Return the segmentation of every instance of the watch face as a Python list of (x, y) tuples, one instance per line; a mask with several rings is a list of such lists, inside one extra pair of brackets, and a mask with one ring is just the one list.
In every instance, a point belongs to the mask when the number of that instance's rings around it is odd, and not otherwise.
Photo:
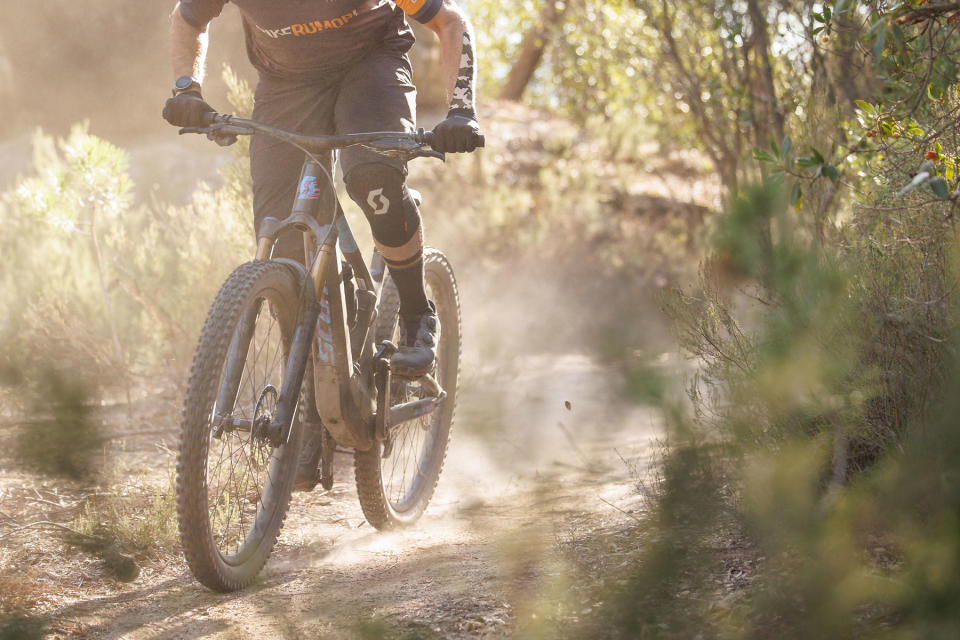
[(188, 88), (197, 81), (191, 76), (186, 75), (178, 78), (175, 82), (175, 88), (178, 90), (184, 90), (188, 89)]

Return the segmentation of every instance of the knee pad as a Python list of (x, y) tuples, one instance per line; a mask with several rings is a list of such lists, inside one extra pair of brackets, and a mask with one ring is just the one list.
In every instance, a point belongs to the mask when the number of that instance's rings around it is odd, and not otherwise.
[(375, 243), (389, 266), (399, 267), (416, 262), (422, 254), (423, 238), (419, 211), (413, 196), (405, 185), (402, 173), (394, 167), (379, 163), (368, 163), (355, 166), (345, 177), (345, 184), (349, 195), (362, 209), (370, 224)]

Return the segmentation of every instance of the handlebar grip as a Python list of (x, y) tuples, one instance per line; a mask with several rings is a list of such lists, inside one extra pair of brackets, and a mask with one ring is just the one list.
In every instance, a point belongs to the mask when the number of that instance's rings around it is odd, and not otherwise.
[(214, 112), (210, 112), (203, 115), (203, 126), (206, 127), (211, 125), (215, 123), (220, 114)]
[[(434, 146), (435, 136), (433, 131), (424, 131), (422, 137), (422, 143), (432, 147)], [(481, 148), (485, 146), (485, 136), (479, 133), (474, 135), (473, 141), (476, 148)]]

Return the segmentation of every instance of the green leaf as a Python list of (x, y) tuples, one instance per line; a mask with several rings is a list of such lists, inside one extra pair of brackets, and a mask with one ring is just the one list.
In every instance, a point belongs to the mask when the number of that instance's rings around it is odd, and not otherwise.
[(797, 158), (796, 163), (799, 167), (804, 168), (808, 168), (819, 165), (819, 162), (812, 158), (807, 156)]
[(905, 42), (904, 33), (902, 27), (898, 24), (894, 23), (892, 26), (891, 31), (893, 38), (894, 43), (898, 51), (902, 52), (905, 46)]
[(792, 140), (790, 136), (785, 136), (782, 141), (781, 146), (781, 157), (786, 158), (790, 151), (792, 147)]
[(753, 148), (753, 155), (755, 159), (762, 162), (773, 163), (776, 161), (776, 158), (766, 151), (762, 150), (758, 148)]
[(822, 174), (828, 178), (833, 182), (836, 183), (839, 177), (839, 173), (837, 169), (833, 164), (827, 164), (823, 166)]
[(867, 33), (864, 37), (864, 39), (869, 40), (877, 36), (881, 29), (885, 29), (886, 23), (885, 19), (883, 17), (879, 17), (871, 26)]
[(801, 207), (802, 194), (802, 190), (801, 186), (800, 181), (795, 181), (792, 188), (790, 198), (790, 204), (798, 209)]
[(815, 148), (811, 148), (812, 154), (812, 159), (815, 163), (820, 164), (824, 164), (824, 156)]
[(775, 141), (771, 139), (770, 143), (770, 147), (774, 155), (775, 156), (780, 157), (780, 151)]
[(832, 15), (832, 14), (831, 10), (829, 6), (824, 6), (823, 15), (825, 23), (826, 22), (830, 22)]
[(827, 22), (823, 14), (819, 12), (813, 12), (812, 14), (813, 18), (818, 22), (823, 23)]
[(876, 114), (876, 107), (870, 103), (863, 100), (855, 100), (855, 104), (866, 114), (872, 116)]
[(883, 57), (883, 53), (885, 45), (886, 27), (878, 31), (876, 41), (875, 39), (873, 50), (875, 57), (879, 59)]
[(928, 184), (937, 197), (942, 200), (949, 200), (949, 192), (947, 184), (943, 177), (938, 176), (929, 180)]

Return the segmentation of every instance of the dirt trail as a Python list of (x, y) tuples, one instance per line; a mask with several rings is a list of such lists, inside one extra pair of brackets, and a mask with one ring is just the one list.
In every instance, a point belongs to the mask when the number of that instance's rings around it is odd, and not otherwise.
[[(562, 589), (567, 576), (561, 545), (579, 530), (620, 525), (643, 511), (630, 464), (644, 466), (659, 428), (656, 412), (616, 401), (616, 375), (582, 356), (520, 358), (510, 366), (486, 370), (475, 368), (464, 378), (455, 434), (436, 496), (422, 520), (411, 529), (380, 534), (364, 522), (354, 491), (350, 456), (338, 455), (338, 475), (332, 491), (296, 495), (280, 543), (255, 586), (238, 594), (217, 595), (196, 584), (179, 556), (171, 556), (168, 563), (145, 563), (137, 580), (126, 585), (104, 577), (96, 562), (89, 559), (77, 585), (68, 574), (60, 584), (40, 578), (58, 592), (40, 607), (48, 618), (48, 636), (123, 639), (224, 638), (339, 638), (376, 637), (384, 629), (442, 638), (509, 637), (520, 619), (537, 616), (540, 596)], [(176, 419), (167, 415), (154, 434), (127, 439), (123, 456), (157, 461), (158, 441), (173, 445)], [(11, 474), (0, 474), (0, 486), (14, 482)]]

